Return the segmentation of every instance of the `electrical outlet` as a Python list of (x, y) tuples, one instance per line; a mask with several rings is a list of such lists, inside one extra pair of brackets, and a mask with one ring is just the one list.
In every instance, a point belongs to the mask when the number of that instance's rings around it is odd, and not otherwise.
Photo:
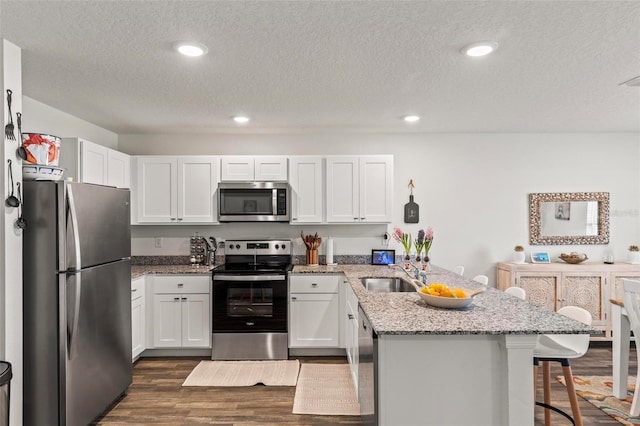
[(155, 248), (162, 248), (162, 238), (160, 237), (155, 237)]

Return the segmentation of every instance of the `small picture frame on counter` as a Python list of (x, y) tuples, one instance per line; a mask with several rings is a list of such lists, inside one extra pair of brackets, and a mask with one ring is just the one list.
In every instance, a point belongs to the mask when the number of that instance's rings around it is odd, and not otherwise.
[(534, 263), (550, 263), (550, 260), (549, 256), (547, 252), (531, 252), (531, 262)]
[(372, 265), (389, 265), (395, 263), (395, 250), (378, 249), (374, 249), (372, 252)]

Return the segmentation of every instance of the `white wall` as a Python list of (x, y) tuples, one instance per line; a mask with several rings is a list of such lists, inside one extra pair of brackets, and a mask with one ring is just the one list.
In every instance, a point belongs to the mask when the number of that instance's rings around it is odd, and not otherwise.
[[(285, 155), (342, 154), (393, 154), (395, 174), (394, 221), (389, 225), (336, 225), (292, 226), (281, 224), (226, 224), (204, 227), (134, 226), (133, 233), (133, 254), (188, 254), (186, 238), (195, 231), (224, 238), (259, 237), (298, 238), (301, 231), (335, 237), (335, 254), (370, 254), (370, 249), (382, 247), (382, 233), (398, 226), (415, 237), (418, 229), (433, 226), (435, 234), (430, 256), (435, 264), (449, 268), (459, 264), (466, 265), (465, 275), (487, 274), (495, 284), (495, 263), (510, 259), (514, 245), (523, 245), (527, 251), (547, 251), (554, 258), (563, 252), (585, 252), (592, 261), (601, 261), (606, 252), (612, 251), (616, 261), (626, 260), (626, 246), (640, 241), (640, 139), (638, 134), (356, 134), (319, 132), (311, 134), (127, 135), (119, 135), (119, 149), (133, 155), (198, 155), (280, 154)], [(528, 246), (528, 194), (536, 192), (599, 192), (611, 192), (610, 244), (591, 246)], [(403, 205), (408, 202), (409, 192), (407, 186), (410, 179), (414, 181), (415, 202), (420, 205), (420, 223), (411, 225), (403, 224)], [(153, 237), (163, 237), (163, 249), (154, 248)], [(389, 247), (401, 252), (401, 246), (392, 241)], [(302, 245), (298, 244), (298, 253), (303, 254)]]
[(23, 132), (44, 133), (51, 134), (62, 138), (67, 137), (79, 137), (110, 148), (117, 149), (118, 139), (117, 134), (75, 117), (62, 111), (49, 106), (31, 98), (23, 96)]
[(3, 132), (8, 115), (6, 100), (6, 89), (12, 90), (12, 103), (11, 108), (14, 121), (14, 141), (3, 137), (3, 149), (1, 150), (2, 174), (0, 181), (4, 190), (3, 204), (4, 218), (0, 223), (1, 242), (0, 249), (0, 269), (2, 273), (0, 277), (0, 334), (0, 359), (11, 363), (13, 376), (11, 386), (10, 425), (22, 424), (23, 363), (22, 316), (22, 231), (13, 225), (18, 217), (18, 208), (6, 207), (4, 201), (11, 191), (7, 182), (8, 160), (12, 161), (11, 167), (15, 184), (22, 181), (22, 173), (20, 161), (16, 154), (19, 136), (15, 122), (15, 112), (22, 112), (21, 48), (3, 39), (0, 51), (0, 70), (2, 70), (2, 105), (1, 109), (3, 118), (2, 128)]

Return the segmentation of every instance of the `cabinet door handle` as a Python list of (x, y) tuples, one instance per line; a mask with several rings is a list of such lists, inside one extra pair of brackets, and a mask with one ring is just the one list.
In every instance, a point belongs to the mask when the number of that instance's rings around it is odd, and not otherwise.
[(353, 221), (358, 221), (358, 218), (356, 217), (352, 218), (355, 220)]
[(182, 218), (177, 218), (178, 221), (182, 221), (184, 219)]
[(182, 283), (178, 283), (177, 285), (178, 287), (182, 287), (185, 285)]
[(365, 220), (365, 217), (361, 217), (360, 220)]
[(178, 301), (181, 299), (178, 297), (174, 297), (174, 301)]
[(316, 283), (312, 283), (312, 285), (311, 283), (312, 287), (316, 287), (319, 285)]
[(291, 300), (295, 301), (296, 299), (297, 301), (297, 297), (291, 297)]
[(354, 319), (354, 316), (352, 314), (348, 314), (348, 319)]
[(171, 217), (170, 220), (175, 221), (176, 219), (177, 218)]
[(185, 301), (187, 300), (187, 297), (182, 297), (182, 300)]
[(132, 289), (132, 291), (131, 289), (132, 293), (137, 291), (137, 289)]

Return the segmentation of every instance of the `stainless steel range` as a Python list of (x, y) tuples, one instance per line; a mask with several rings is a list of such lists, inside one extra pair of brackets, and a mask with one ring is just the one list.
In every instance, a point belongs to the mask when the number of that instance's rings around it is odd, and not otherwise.
[(225, 264), (213, 269), (212, 338), (212, 360), (247, 360), (288, 359), (288, 308), (287, 303), (288, 283), (287, 276), (292, 267), (291, 240), (228, 240), (225, 244)]

